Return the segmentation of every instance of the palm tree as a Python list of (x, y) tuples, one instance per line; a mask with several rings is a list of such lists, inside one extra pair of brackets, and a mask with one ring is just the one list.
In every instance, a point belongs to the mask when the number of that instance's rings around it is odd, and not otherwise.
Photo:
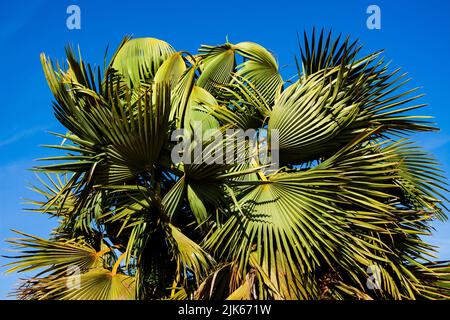
[[(40, 197), (31, 209), (58, 218), (58, 225), (47, 240), (19, 232), (19, 237), (8, 240), (19, 252), (9, 266), (9, 272), (40, 270), (37, 275), (24, 281), (15, 292), (20, 299), (448, 299), (448, 261), (433, 262), (435, 248), (423, 239), (432, 233), (432, 220), (446, 220), (445, 178), (436, 161), (406, 137), (413, 133), (437, 130), (427, 117), (412, 113), (425, 105), (411, 103), (421, 96), (403, 88), (409, 80), (397, 70), (391, 71), (379, 52), (360, 58), (360, 44), (322, 33), (304, 37), (300, 58), (296, 60), (298, 75), (287, 81), (282, 79), (276, 59), (267, 49), (253, 42), (227, 43), (216, 46), (202, 45), (197, 55), (176, 50), (166, 42), (152, 38), (124, 39), (110, 61), (100, 68), (85, 63), (68, 48), (66, 66), (53, 63), (43, 54), (41, 58), (46, 78), (55, 99), (53, 106), (56, 118), (68, 131), (64, 134), (54, 133), (63, 142), (45, 147), (62, 150), (65, 154), (44, 159), (47, 164), (35, 168), (40, 174), (40, 185), (33, 187)], [(175, 163), (171, 154), (178, 141), (172, 141), (171, 133), (185, 127), (185, 136), (192, 137), (196, 122), (205, 129), (215, 129), (222, 133), (231, 128), (267, 130), (266, 147), (270, 156), (279, 151), (278, 169), (270, 169), (256, 157), (247, 143), (234, 145), (233, 151), (244, 155), (245, 161), (238, 163)], [(212, 142), (203, 136), (196, 144), (207, 149)], [(219, 148), (230, 142), (231, 135), (226, 135)], [(278, 149), (271, 147), (277, 137)]]

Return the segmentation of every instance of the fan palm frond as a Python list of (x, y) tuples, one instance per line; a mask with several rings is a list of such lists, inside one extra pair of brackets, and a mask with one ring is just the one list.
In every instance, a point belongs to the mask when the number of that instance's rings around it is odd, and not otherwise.
[[(124, 39), (104, 69), (92, 67), (67, 47), (67, 65), (58, 65), (42, 54), (41, 59), (47, 81), (54, 98), (53, 108), (56, 118), (67, 131), (53, 134), (63, 143), (45, 146), (62, 153), (41, 160), (47, 162), (34, 169), (45, 174), (33, 189), (41, 198), (29, 201), (35, 211), (57, 217), (60, 221), (48, 240), (22, 233), (22, 238), (8, 240), (19, 252), (8, 265), (10, 272), (40, 271), (37, 275), (26, 280), (14, 293), (21, 299), (272, 299), (280, 300), (301, 299), (450, 299), (449, 261), (435, 261), (436, 248), (426, 238), (433, 234), (433, 221), (447, 219), (447, 177), (433, 157), (414, 144), (411, 133), (437, 131), (429, 116), (418, 113), (425, 106), (415, 88), (410, 89), (407, 77), (384, 62), (381, 51), (360, 57), (361, 45), (356, 41), (313, 31), (312, 36), (305, 36), (297, 66), (299, 78), (294, 82), (282, 80), (275, 55), (259, 44), (247, 41), (213, 46), (203, 44), (196, 55), (176, 50), (164, 41), (152, 38)], [(266, 165), (264, 159), (276, 159), (277, 151), (280, 159)]]

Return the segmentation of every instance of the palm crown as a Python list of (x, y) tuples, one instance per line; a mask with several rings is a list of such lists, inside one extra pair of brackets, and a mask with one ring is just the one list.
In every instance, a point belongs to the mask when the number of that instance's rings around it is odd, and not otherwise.
[[(55, 134), (63, 143), (46, 147), (66, 151), (65, 155), (42, 159), (51, 162), (35, 168), (44, 174), (35, 190), (43, 197), (33, 202), (36, 210), (58, 218), (59, 224), (48, 240), (19, 232), (20, 237), (8, 241), (21, 251), (10, 264), (10, 271), (42, 270), (36, 276), (25, 281), (15, 292), (23, 299), (343, 299), (392, 299), (447, 298), (447, 262), (432, 262), (434, 247), (422, 240), (432, 232), (430, 221), (446, 219), (443, 195), (445, 179), (435, 160), (405, 137), (409, 133), (435, 130), (428, 117), (415, 115), (412, 111), (424, 105), (409, 103), (420, 97), (411, 90), (401, 90), (408, 81), (398, 70), (390, 71), (378, 52), (364, 57), (357, 56), (361, 48), (356, 41), (333, 39), (331, 33), (309, 36), (305, 35), (301, 58), (296, 60), (298, 80), (285, 82), (280, 75), (276, 59), (267, 49), (253, 42), (200, 47), (198, 55), (175, 50), (170, 44), (154, 38), (124, 39), (108, 64), (94, 69), (67, 48), (67, 67), (59, 67), (42, 54), (43, 69), (55, 100), (53, 105), (56, 118), (68, 131), (64, 134)], [(192, 135), (194, 124), (223, 132), (231, 128), (267, 130), (267, 147), (277, 133), (279, 157), (278, 170), (270, 170), (254, 156), (248, 146), (235, 145), (233, 150), (246, 156), (242, 163), (175, 163), (170, 155), (175, 145), (170, 136), (175, 129), (186, 128), (185, 135)], [(199, 143), (207, 149), (211, 141), (201, 138)]]

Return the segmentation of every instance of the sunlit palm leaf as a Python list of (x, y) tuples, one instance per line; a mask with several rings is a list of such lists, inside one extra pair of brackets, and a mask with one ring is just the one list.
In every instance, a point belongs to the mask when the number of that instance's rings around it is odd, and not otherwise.
[(141, 81), (148, 81), (154, 78), (158, 69), (175, 51), (169, 44), (161, 40), (153, 38), (138, 38), (136, 39), (126, 39), (114, 55), (112, 60), (111, 67), (118, 71), (128, 82), (130, 85), (139, 86)]
[[(78, 279), (63, 277), (49, 283), (45, 289), (49, 291), (40, 298), (42, 299), (75, 300), (135, 300), (135, 280), (133, 277), (117, 273), (115, 274), (107, 269), (96, 269), (80, 275)], [(75, 284), (73, 287), (67, 286), (67, 282)]]
[(101, 255), (97, 254), (97, 251), (87, 244), (78, 242), (74, 240), (58, 241), (47, 240), (17, 231), (15, 232), (26, 238), (8, 239), (9, 243), (20, 249), (20, 254), (15, 257), (16, 261), (8, 264), (11, 267), (8, 272), (16, 271), (21, 272), (44, 268), (50, 268), (55, 273), (65, 273), (69, 267), (77, 267), (81, 270), (88, 270), (101, 261)]

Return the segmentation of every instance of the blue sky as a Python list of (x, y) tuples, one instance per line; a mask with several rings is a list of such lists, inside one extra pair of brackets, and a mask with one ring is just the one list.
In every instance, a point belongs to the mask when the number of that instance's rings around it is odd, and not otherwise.
[[(102, 65), (105, 49), (108, 43), (113, 50), (125, 35), (146, 36), (160, 38), (170, 43), (178, 50), (196, 51), (200, 44), (221, 44), (227, 35), (230, 42), (255, 41), (274, 51), (281, 66), (284, 77), (288, 78), (295, 73), (294, 55), (298, 53), (296, 33), (322, 27), (357, 38), (365, 45), (365, 52), (385, 49), (386, 60), (392, 60), (393, 67), (402, 67), (413, 79), (411, 86), (423, 86), (422, 92), (427, 94), (422, 100), (430, 105), (422, 112), (435, 116), (441, 133), (416, 136), (417, 140), (440, 160), (445, 170), (450, 173), (450, 130), (448, 94), (450, 90), (450, 2), (437, 0), (417, 1), (344, 0), (338, 1), (265, 1), (169, 1), (43, 1), (12, 2), (2, 1), (0, 5), (0, 39), (2, 46), (0, 53), (2, 76), (0, 90), (1, 101), (0, 118), (0, 252), (5, 255), (4, 239), (13, 236), (10, 228), (46, 237), (55, 222), (39, 214), (24, 212), (22, 199), (34, 196), (27, 188), (28, 183), (34, 181), (33, 174), (26, 169), (34, 165), (33, 160), (48, 155), (48, 151), (38, 145), (57, 142), (47, 131), (64, 131), (53, 116), (51, 105), (52, 97), (47, 87), (40, 65), (39, 56), (41, 52), (60, 60), (64, 59), (64, 46), (69, 43), (81, 46), (84, 60)], [(436, 224), (436, 233), (429, 241), (441, 246), (439, 259), (450, 259), (450, 224)], [(381, 30), (369, 30), (366, 26), (366, 9), (373, 3), (381, 8)], [(77, 4), (81, 10), (81, 30), (69, 30), (66, 26), (67, 6)], [(0, 273), (0, 298), (4, 298), (18, 280), (18, 275), (5, 275)], [(0, 258), (0, 264), (4, 264), (6, 259)]]

